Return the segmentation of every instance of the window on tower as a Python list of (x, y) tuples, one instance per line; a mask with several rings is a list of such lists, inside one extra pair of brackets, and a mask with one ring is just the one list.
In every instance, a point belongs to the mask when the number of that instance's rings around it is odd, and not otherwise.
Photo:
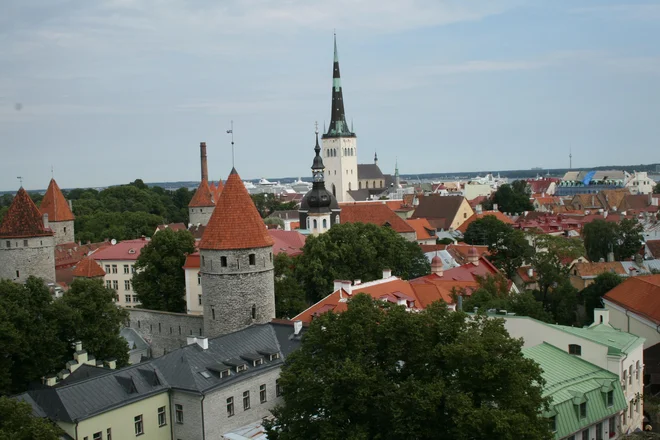
[(220, 259), (221, 263), (221, 267), (227, 267), (227, 258), (226, 256), (222, 256)]
[(252, 266), (256, 265), (256, 255), (254, 254), (249, 254), (249, 264)]
[(253, 320), (256, 320), (256, 306), (257, 305), (253, 304), (251, 310), (251, 315)]
[(318, 224), (316, 219), (314, 219), (313, 222), (313, 228), (316, 229), (318, 228)]
[(322, 220), (322, 225), (323, 229), (327, 229), (327, 220), (325, 219)]

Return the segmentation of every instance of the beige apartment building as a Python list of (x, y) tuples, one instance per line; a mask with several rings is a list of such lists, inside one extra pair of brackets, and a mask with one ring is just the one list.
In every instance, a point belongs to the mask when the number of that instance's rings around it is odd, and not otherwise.
[(89, 257), (94, 260), (105, 270), (104, 282), (107, 288), (113, 289), (116, 293), (116, 302), (119, 306), (126, 307), (135, 307), (140, 305), (136, 294), (133, 289), (132, 278), (135, 271), (135, 263), (143, 247), (150, 242), (145, 238), (133, 240), (126, 240), (104, 248), (97, 251)]

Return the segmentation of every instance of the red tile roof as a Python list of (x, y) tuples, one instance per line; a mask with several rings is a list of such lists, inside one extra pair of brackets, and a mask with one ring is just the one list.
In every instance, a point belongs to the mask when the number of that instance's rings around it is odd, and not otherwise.
[(210, 207), (214, 206), (214, 202), (213, 195), (209, 186), (208, 181), (202, 180), (189, 204), (188, 203), (188, 207)]
[(88, 278), (103, 277), (105, 276), (105, 272), (101, 266), (94, 260), (90, 258), (85, 258), (80, 261), (72, 272), (72, 277), (83, 277)]
[(73, 266), (85, 257), (89, 255), (98, 249), (112, 245), (110, 242), (91, 243), (83, 245), (73, 242), (69, 243), (65, 243), (55, 246), (55, 261), (56, 269), (62, 269)]
[(40, 210), (42, 214), (47, 213), (49, 221), (53, 221), (57, 222), (74, 220), (74, 216), (69, 206), (69, 205), (59, 187), (54, 179), (51, 179), (49, 186), (40, 205)]
[(235, 169), (232, 169), (212, 215), (207, 225), (200, 243), (199, 249), (223, 250), (259, 248), (273, 246), (273, 241), (248, 192)]
[(626, 271), (620, 262), (587, 262), (583, 263), (577, 262), (571, 268), (571, 274), (582, 277), (594, 277), (605, 272), (612, 272), (621, 275), (627, 275)]
[(305, 242), (306, 237), (297, 231), (289, 231), (274, 229), (269, 229), (268, 232), (274, 242), (273, 249), (274, 254), (282, 253), (283, 252), (290, 256), (301, 255)]
[(188, 255), (184, 264), (183, 269), (199, 269), (200, 267), (200, 252), (196, 252)]
[(412, 226), (402, 219), (385, 204), (379, 203), (355, 203), (351, 204), (343, 204), (341, 207), (341, 223), (368, 223), (375, 224), (379, 226), (389, 225), (392, 229), (398, 233), (411, 233), (415, 231)]
[(144, 238), (140, 239), (122, 241), (114, 245), (109, 246), (94, 252), (91, 256), (92, 259), (97, 260), (109, 261), (116, 260), (124, 260), (128, 261), (135, 260), (139, 257), (142, 248), (146, 246), (149, 242)]
[(484, 203), (489, 198), (486, 196), (478, 196), (473, 199), (469, 200), (468, 202), (473, 209), (475, 209), (477, 205), (480, 205)]
[(465, 233), (469, 225), (473, 222), (484, 217), (489, 216), (495, 216), (499, 220), (507, 224), (513, 224), (513, 221), (507, 216), (499, 211), (485, 211), (480, 214), (475, 213), (462, 223), (462, 224), (456, 229), (462, 233)]
[(660, 259), (660, 240), (647, 240), (646, 244), (652, 256), (657, 259)]
[(411, 226), (412, 226), (416, 233), (416, 240), (426, 240), (433, 239), (436, 237), (431, 235), (431, 232), (435, 233), (435, 229), (429, 223), (427, 219), (423, 218), (413, 219), (404, 220)]
[(168, 229), (174, 231), (187, 230), (187, 226), (183, 223), (171, 223), (169, 224), (158, 225), (157, 227), (157, 231), (162, 231), (166, 229)]
[(605, 295), (604, 299), (612, 302), (654, 322), (660, 325), (660, 275), (651, 275), (647, 276), (637, 276), (626, 279), (620, 284)]
[(214, 183), (215, 189), (213, 192), (213, 200), (217, 202), (224, 188), (223, 182), (221, 178), (216, 185)]
[(51, 228), (45, 230), (41, 213), (28, 194), (22, 186), (14, 198), (4, 218), (2, 225), (0, 225), (0, 237), (5, 238), (24, 238), (42, 236), (53, 236)]

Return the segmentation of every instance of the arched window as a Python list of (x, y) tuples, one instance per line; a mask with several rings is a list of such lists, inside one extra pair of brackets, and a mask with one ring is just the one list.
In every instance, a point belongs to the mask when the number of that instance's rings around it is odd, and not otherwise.
[(373, 181), (373, 188), (376, 188), (376, 183), (377, 182)]
[(367, 181), (365, 181), (365, 186), (367, 190), (369, 187), (369, 182)]
[(358, 182), (359, 188), (360, 190), (362, 188), (361, 181)]
[(322, 225), (323, 229), (327, 229), (327, 220), (325, 219), (322, 220)]
[(383, 182), (381, 179), (380, 184), (380, 188), (383, 188)]
[(254, 303), (252, 306), (251, 313), (252, 319), (255, 320), (256, 318), (256, 306)]
[(335, 223), (338, 224), (340, 223), (340, 219), (339, 215), (336, 215), (335, 218)]
[(318, 224), (316, 219), (314, 219), (313, 222), (313, 229), (317, 229), (318, 228)]
[(350, 187), (348, 188), (350, 192), (351, 189), (352, 191), (351, 183), (350, 181), (348, 185)]

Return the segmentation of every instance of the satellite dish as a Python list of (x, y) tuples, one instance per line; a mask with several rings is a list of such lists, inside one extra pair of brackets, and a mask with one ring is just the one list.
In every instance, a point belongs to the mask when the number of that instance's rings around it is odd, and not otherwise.
[(111, 241), (111, 245), (113, 246), (117, 244), (117, 240), (116, 239), (112, 239)]

